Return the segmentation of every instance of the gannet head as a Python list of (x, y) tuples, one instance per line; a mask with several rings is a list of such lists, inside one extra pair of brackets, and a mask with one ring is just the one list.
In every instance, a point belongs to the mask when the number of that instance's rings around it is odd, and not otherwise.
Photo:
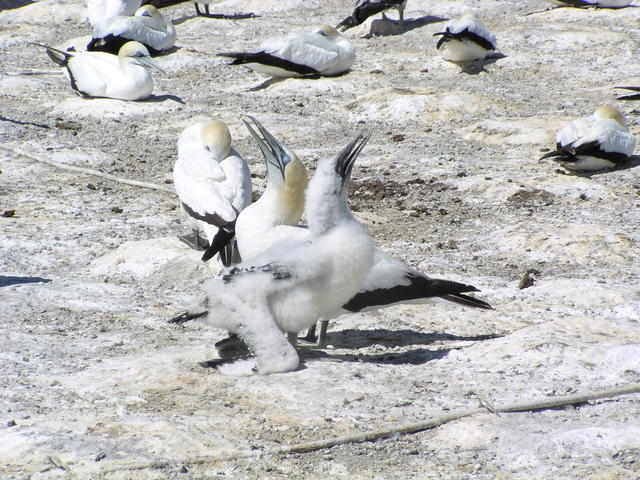
[(148, 4), (142, 6), (136, 10), (135, 15), (136, 16), (156, 17), (161, 16), (161, 14), (157, 9), (155, 6)]
[(610, 119), (615, 121), (622, 126), (626, 128), (626, 122), (623, 116), (620, 111), (613, 107), (608, 105), (602, 105), (597, 108), (594, 113), (594, 117), (601, 119)]
[[(307, 169), (297, 155), (275, 137), (259, 122), (255, 118), (248, 116), (248, 120), (242, 119), (262, 152), (267, 166), (268, 183), (267, 190), (276, 192), (275, 205), (271, 215), (277, 216), (280, 224), (297, 224), (301, 217), (304, 210), (304, 197), (308, 182)], [(262, 139), (248, 122), (252, 121), (262, 135)]]
[(312, 32), (326, 37), (332, 38), (340, 37), (342, 36), (336, 29), (329, 25), (325, 24), (321, 24), (313, 27)]
[(146, 68), (152, 68), (164, 73), (166, 72), (152, 61), (146, 47), (140, 43), (135, 41), (131, 41), (124, 44), (120, 49), (118, 55), (121, 63), (131, 58), (131, 62)]
[(462, 20), (470, 21), (473, 20), (477, 20), (477, 18), (475, 14), (471, 12), (466, 12), (460, 16), (459, 19)]
[(231, 150), (231, 136), (228, 128), (226, 124), (218, 119), (205, 124), (201, 130), (201, 139), (204, 149), (211, 153), (214, 158), (221, 161), (227, 157)]

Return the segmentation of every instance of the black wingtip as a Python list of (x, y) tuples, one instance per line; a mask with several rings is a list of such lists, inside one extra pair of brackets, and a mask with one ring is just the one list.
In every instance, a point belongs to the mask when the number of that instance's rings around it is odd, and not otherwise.
[[(482, 309), (489, 310), (496, 310), (488, 303), (483, 301), (472, 296), (459, 293), (455, 294), (451, 294), (442, 296), (441, 298), (460, 305), (465, 306)], [(479, 291), (477, 288), (473, 291)]]
[[(205, 251), (202, 257), (202, 261), (205, 262), (212, 258), (217, 253), (221, 252), (232, 240), (235, 235), (235, 231), (232, 228), (230, 231), (228, 226), (224, 228), (220, 228), (212, 240), (210, 245)], [(226, 267), (230, 265), (224, 263), (224, 257), (223, 259), (223, 263)]]
[(199, 312), (195, 313), (185, 312), (179, 315), (168, 320), (168, 323), (173, 324), (182, 324), (192, 320), (202, 318), (208, 315), (208, 310), (203, 312)]

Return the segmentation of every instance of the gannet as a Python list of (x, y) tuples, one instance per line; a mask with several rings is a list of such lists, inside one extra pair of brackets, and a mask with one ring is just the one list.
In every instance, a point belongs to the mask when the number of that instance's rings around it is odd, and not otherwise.
[(636, 100), (640, 99), (640, 87), (634, 86), (621, 86), (619, 87), (615, 87), (613, 88), (619, 89), (628, 90), (635, 93), (631, 94), (623, 95), (616, 98), (619, 100)]
[[(246, 260), (251, 260), (264, 253), (265, 249), (285, 242), (306, 243), (312, 236), (308, 229), (297, 225), (302, 215), (303, 199), (307, 174), (303, 164), (294, 153), (268, 132), (266, 128), (254, 118), (248, 117), (255, 125), (260, 133), (256, 132), (246, 120), (245, 124), (262, 152), (267, 165), (268, 183), (263, 195), (255, 202), (242, 211), (236, 223), (236, 236), (241, 256)], [(317, 342), (320, 347), (324, 345), (327, 320), (352, 312), (368, 311), (403, 303), (419, 304), (438, 302), (452, 303), (486, 309), (492, 308), (486, 303), (464, 293), (478, 291), (478, 289), (470, 285), (432, 278), (421, 272), (406, 265), (387, 254), (378, 247), (374, 247), (374, 261), (371, 271), (356, 294), (329, 316), (324, 317)]]
[(441, 56), (446, 60), (452, 62), (468, 62), (481, 60), (485, 59), (488, 54), (496, 49), (497, 45), (496, 37), (488, 31), (485, 25), (473, 14), (467, 13), (456, 19), (449, 20), (445, 26), (445, 31), (433, 34), (436, 36), (441, 36), (436, 46)]
[(134, 14), (138, 8), (140, 8), (142, 1), (140, 0), (87, 0), (87, 18), (89, 22), (93, 27), (97, 27), (103, 23), (108, 21), (117, 16), (130, 16)]
[(334, 76), (348, 71), (355, 61), (355, 50), (349, 39), (338, 33), (334, 28), (327, 25), (320, 25), (307, 32), (294, 32), (285, 37), (272, 38), (264, 41), (256, 51), (243, 53), (221, 53), (217, 55), (235, 59), (230, 65), (245, 65), (255, 71), (273, 77), (292, 77), (308, 75)]
[(81, 97), (104, 97), (125, 100), (143, 100), (151, 95), (153, 88), (153, 80), (148, 69), (153, 68), (163, 73), (165, 72), (150, 59), (148, 50), (141, 43), (131, 41), (122, 46), (117, 56), (102, 52), (65, 52), (46, 45), (36, 44), (45, 48), (49, 57), (56, 63), (65, 68), (65, 73), (69, 79), (72, 87)]
[[(219, 251), (223, 264), (228, 267), (232, 260), (231, 242), (234, 236), (234, 226), (239, 212), (250, 204), (252, 187), (250, 172), (247, 164), (231, 146), (231, 136), (226, 124), (218, 120), (195, 123), (183, 130), (178, 139), (178, 157), (173, 170), (173, 180), (183, 211), (191, 218), (194, 229), (194, 239), (191, 246), (195, 248), (199, 246), (206, 248), (202, 260), (206, 261)], [(198, 235), (203, 230), (209, 242), (205, 246)]]
[(616, 109), (610, 106), (599, 106), (592, 115), (572, 121), (558, 132), (556, 138), (556, 150), (546, 154), (540, 158), (552, 158), (560, 163), (567, 169), (577, 171), (594, 171), (613, 167), (629, 160), (635, 149), (636, 139), (628, 130), (622, 114)]
[(335, 28), (343, 31), (361, 24), (371, 16), (381, 13), (384, 20), (388, 20), (385, 14), (386, 10), (393, 8), (397, 9), (399, 13), (399, 24), (404, 27), (404, 10), (406, 6), (407, 0), (357, 0), (352, 14), (341, 21)]
[(123, 44), (131, 40), (141, 42), (154, 55), (173, 47), (176, 39), (176, 32), (172, 22), (168, 20), (152, 5), (144, 5), (137, 10), (134, 16), (117, 16), (99, 24), (94, 29), (91, 42), (87, 46), (88, 51), (101, 51), (111, 53), (117, 53)]
[(289, 371), (296, 368), (299, 362), (297, 352), (283, 333), (294, 334), (315, 324), (318, 319), (330, 315), (355, 295), (371, 269), (374, 250), (373, 240), (367, 231), (352, 215), (347, 204), (348, 185), (355, 160), (369, 139), (369, 134), (360, 133), (338, 154), (332, 158), (319, 160), (316, 171), (307, 190), (306, 210), (310, 238), (304, 243), (284, 241), (274, 246), (255, 259), (225, 270), (218, 276), (205, 282), (206, 300), (199, 308), (205, 307), (209, 312), (205, 321), (211, 325), (239, 335), (254, 355), (258, 371), (265, 374)]

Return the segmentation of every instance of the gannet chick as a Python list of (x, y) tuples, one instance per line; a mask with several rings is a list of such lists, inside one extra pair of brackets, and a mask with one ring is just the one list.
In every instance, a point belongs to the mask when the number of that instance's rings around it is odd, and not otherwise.
[(636, 139), (628, 130), (622, 114), (616, 109), (610, 106), (599, 106), (592, 115), (572, 121), (558, 132), (556, 138), (556, 150), (545, 154), (541, 159), (550, 158), (561, 163), (563, 167), (575, 171), (593, 171), (611, 168), (629, 160), (635, 149)]
[(140, 8), (142, 1), (140, 0), (87, 0), (87, 18), (89, 22), (93, 27), (97, 27), (103, 23), (108, 21), (117, 16), (130, 16), (134, 14), (138, 8)]
[(404, 10), (406, 6), (407, 0), (357, 0), (352, 14), (341, 21), (335, 28), (344, 31), (361, 24), (371, 16), (381, 13), (384, 20), (390, 20), (385, 16), (385, 11), (392, 8), (398, 9), (399, 15), (399, 20), (400, 26), (404, 27)]
[[(246, 120), (246, 125), (262, 152), (267, 164), (268, 180), (267, 187), (261, 197), (240, 214), (236, 224), (236, 236), (240, 253), (245, 260), (252, 260), (274, 245), (292, 242), (302, 244), (311, 240), (310, 230), (297, 225), (302, 215), (303, 196), (306, 183), (306, 171), (296, 155), (272, 135), (254, 118), (248, 117), (255, 125), (260, 133), (256, 132)], [(374, 261), (371, 271), (356, 294), (340, 308), (324, 318), (316, 345), (324, 346), (327, 320), (347, 313), (373, 310), (402, 303), (417, 304), (440, 302), (491, 310), (490, 304), (465, 294), (479, 290), (473, 286), (445, 280), (435, 279), (396, 260), (376, 246), (374, 252)], [(171, 321), (175, 323), (182, 323), (199, 314), (184, 314)]]
[(628, 90), (636, 93), (624, 95), (622, 95), (616, 98), (619, 100), (639, 100), (640, 98), (640, 87), (634, 86), (628, 86), (622, 87), (615, 87), (613, 88), (619, 89)]
[(485, 59), (489, 53), (494, 51), (497, 46), (496, 37), (488, 31), (485, 25), (473, 14), (467, 13), (456, 19), (449, 20), (445, 26), (445, 31), (433, 34), (436, 36), (441, 36), (436, 46), (441, 56), (446, 60), (452, 62), (471, 62)]
[[(219, 120), (199, 122), (184, 129), (178, 138), (178, 157), (173, 170), (173, 180), (183, 210), (191, 220), (195, 240), (181, 238), (193, 248), (206, 247), (202, 260), (206, 261), (220, 251), (221, 262), (226, 266), (231, 265), (233, 254), (231, 245), (234, 235), (235, 223), (239, 213), (251, 203), (251, 194), (252, 188), (250, 172), (247, 164), (231, 146), (231, 136), (226, 124)], [(199, 235), (199, 231), (204, 231), (208, 241), (205, 246)]]
[(94, 28), (92, 41), (87, 46), (88, 51), (101, 51), (109, 53), (117, 53), (123, 44), (131, 40), (139, 42), (146, 46), (152, 55), (160, 53), (173, 47), (176, 39), (176, 32), (172, 22), (168, 20), (152, 5), (144, 5), (135, 12), (135, 16), (118, 16), (101, 23)]
[(243, 53), (221, 53), (217, 55), (235, 59), (230, 65), (245, 65), (255, 71), (275, 78), (295, 77), (308, 75), (334, 76), (348, 71), (355, 61), (355, 50), (349, 39), (338, 33), (334, 28), (327, 25), (320, 25), (307, 32), (294, 32), (285, 37), (274, 38), (264, 41), (256, 51)]
[(102, 97), (126, 100), (143, 100), (151, 95), (153, 88), (153, 79), (148, 69), (153, 68), (163, 73), (165, 72), (150, 59), (148, 50), (141, 43), (131, 41), (122, 46), (117, 56), (102, 52), (65, 52), (46, 45), (36, 44), (45, 48), (49, 57), (56, 63), (65, 68), (65, 73), (69, 79), (72, 87), (81, 97)]
[(309, 185), (306, 204), (310, 235), (309, 241), (305, 243), (285, 242), (270, 249), (258, 258), (226, 270), (220, 275), (204, 283), (207, 296), (206, 306), (210, 312), (205, 321), (215, 327), (225, 329), (240, 336), (255, 356), (258, 371), (265, 374), (290, 371), (297, 367), (299, 360), (295, 349), (283, 333), (296, 333), (314, 324), (319, 318), (331, 314), (354, 295), (368, 274), (372, 264), (374, 246), (372, 238), (366, 230), (352, 215), (347, 204), (348, 185), (355, 160), (368, 140), (368, 135), (360, 134), (333, 158), (319, 160), (316, 172)]

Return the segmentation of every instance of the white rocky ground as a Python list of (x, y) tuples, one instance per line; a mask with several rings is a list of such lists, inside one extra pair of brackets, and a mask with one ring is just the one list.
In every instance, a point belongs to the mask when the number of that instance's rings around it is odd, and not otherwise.
[[(279, 446), (407, 423), (458, 410), (638, 384), (640, 380), (640, 171), (637, 160), (627, 168), (585, 177), (557, 174), (555, 164), (536, 160), (553, 142), (554, 133), (564, 122), (591, 112), (598, 104), (612, 103), (623, 111), (635, 135), (640, 135), (639, 103), (615, 101), (614, 85), (640, 85), (640, 8), (615, 11), (562, 9), (524, 16), (549, 4), (532, 0), (409, 1), (407, 33), (366, 39), (354, 36), (358, 59), (351, 73), (339, 78), (283, 81), (261, 91), (246, 91), (265, 79), (245, 69), (226, 66), (215, 52), (248, 49), (266, 37), (316, 23), (337, 23), (351, 9), (351, 0), (239, 0), (225, 2), (217, 11), (259, 13), (259, 18), (235, 21), (194, 18), (191, 4), (165, 10), (177, 23), (178, 50), (157, 60), (168, 74), (156, 76), (155, 98), (139, 103), (77, 98), (58, 69), (32, 41), (58, 45), (88, 33), (82, 1), (47, 0), (0, 12), (0, 212), (16, 210), (12, 217), (0, 217), (0, 265), (1, 371), (0, 477), (15, 479), (261, 478), (634, 479), (640, 476), (640, 397), (632, 395), (540, 412), (476, 415), (422, 433), (294, 455), (268, 453)], [(253, 114), (312, 166), (317, 158), (335, 153), (362, 127), (374, 133), (354, 172), (352, 207), (386, 250), (431, 274), (474, 284), (497, 310), (485, 312), (440, 306), (404, 307), (342, 318), (331, 325), (329, 349), (302, 352), (304, 364), (298, 371), (276, 376), (227, 377), (198, 363), (216, 357), (213, 344), (226, 334), (194, 323), (181, 328), (165, 323), (218, 267), (204, 264), (174, 237), (185, 230), (169, 181), (180, 130), (195, 120), (211, 116), (228, 121), (238, 150), (251, 162), (257, 193), (264, 187), (264, 171), (258, 151), (240, 122), (241, 114)], [(472, 8), (497, 36), (502, 57), (469, 74), (439, 60), (432, 35), (450, 17)], [(51, 167), (21, 154), (163, 185), (168, 191), (146, 189)], [(530, 267), (541, 271), (534, 286), (519, 291), (518, 282)]]

